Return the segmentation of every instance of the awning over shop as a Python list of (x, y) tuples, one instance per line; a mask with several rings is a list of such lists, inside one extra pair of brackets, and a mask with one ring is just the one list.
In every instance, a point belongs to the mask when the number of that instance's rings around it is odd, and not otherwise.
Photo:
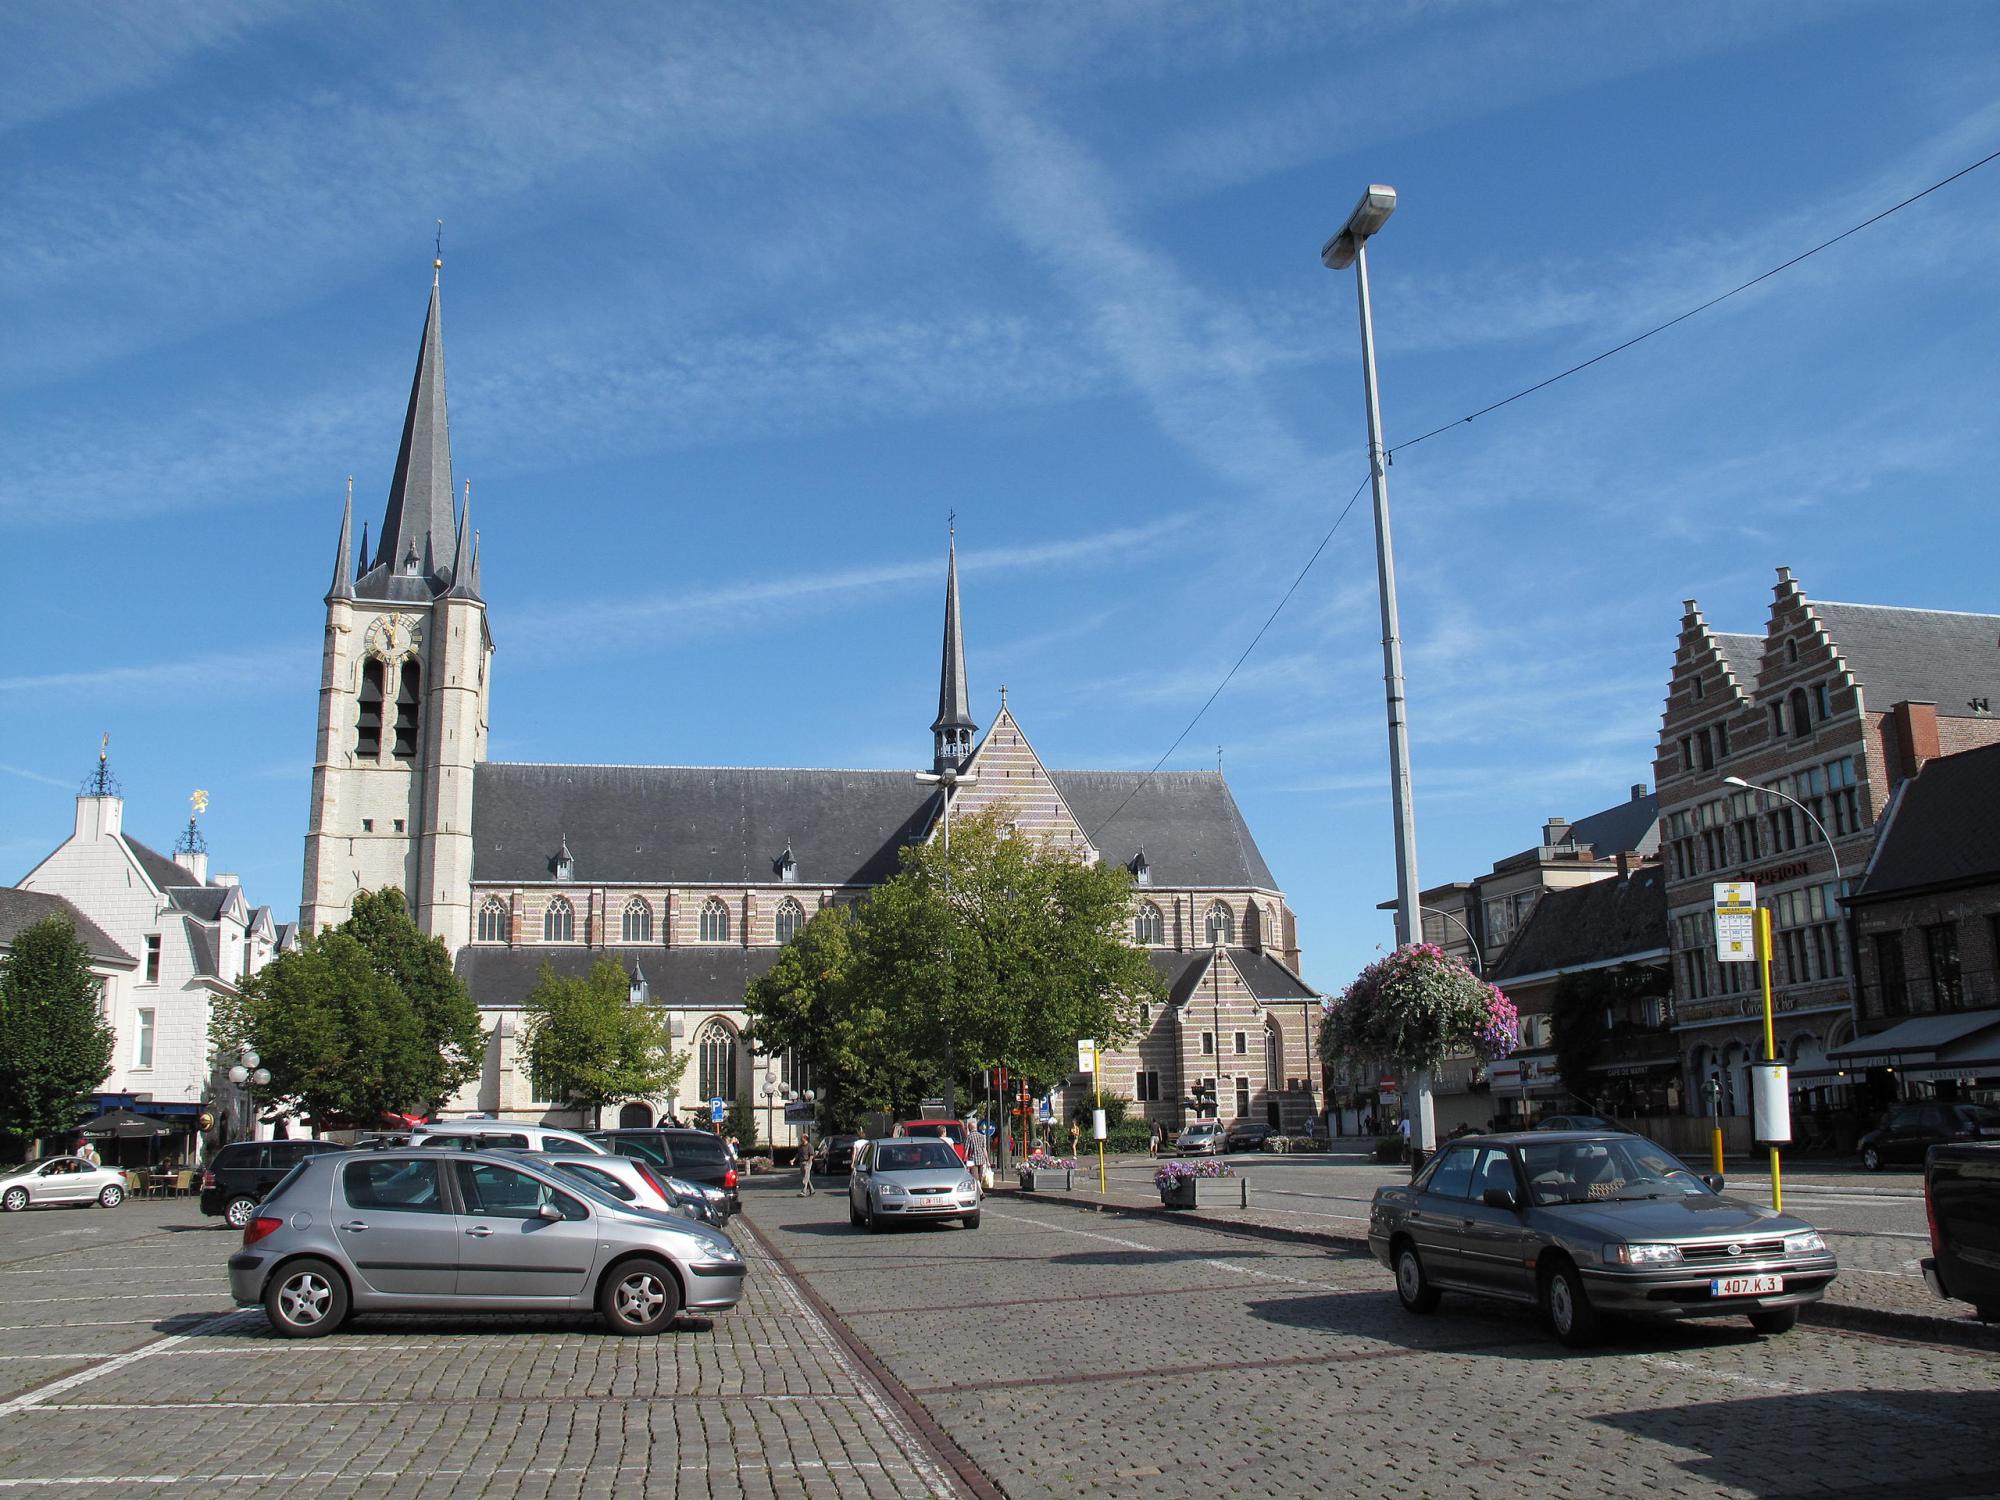
[(1681, 1063), (1677, 1057), (1666, 1057), (1650, 1060), (1593, 1065), (1590, 1071), (1612, 1077), (1638, 1077), (1661, 1073), (1678, 1072)]
[(1977, 1054), (1988, 1057), (2000, 1051), (2000, 1008), (1980, 1011), (1934, 1015), (1909, 1019), (1878, 1033), (1855, 1039), (1827, 1052), (1828, 1061), (1851, 1068), (1904, 1063), (1931, 1064), (1950, 1062)]

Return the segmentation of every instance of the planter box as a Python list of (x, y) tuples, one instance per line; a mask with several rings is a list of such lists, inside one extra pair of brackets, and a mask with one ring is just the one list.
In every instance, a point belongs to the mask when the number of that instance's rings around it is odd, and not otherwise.
[(1025, 1193), (1069, 1192), (1072, 1186), (1070, 1170), (1042, 1170), (1020, 1171), (1019, 1178), (1021, 1190)]
[(1169, 1209), (1191, 1209), (1199, 1207), (1249, 1207), (1247, 1178), (1239, 1176), (1220, 1178), (1189, 1178), (1160, 1188), (1162, 1206)]

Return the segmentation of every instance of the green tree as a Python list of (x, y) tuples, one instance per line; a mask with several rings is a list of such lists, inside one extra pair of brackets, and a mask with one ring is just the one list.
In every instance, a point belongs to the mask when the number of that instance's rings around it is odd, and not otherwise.
[(21, 930), (14, 940), (11, 953), (0, 957), (0, 1134), (29, 1138), (73, 1132), (86, 1116), (87, 1098), (109, 1074), (115, 1037), (98, 1015), (99, 981), (90, 969), (90, 955), (67, 916), (51, 915)]
[(524, 1007), (523, 1058), (553, 1098), (601, 1113), (604, 1104), (631, 1099), (657, 1099), (675, 1090), (685, 1070), (688, 1055), (672, 1051), (667, 1015), (658, 1006), (630, 1003), (630, 978), (618, 960), (604, 956), (582, 977), (564, 978), (545, 962)]
[(254, 1048), (273, 1077), (270, 1097), (328, 1127), (374, 1125), (385, 1112), (432, 1114), (479, 1075), (485, 1040), (476, 1005), (454, 973), (442, 940), (423, 934), (408, 915), (401, 892), (391, 888), (358, 896), (350, 920), (305, 940), (299, 951), (280, 954), (247, 982), (240, 997), (218, 1003), (210, 1036), (225, 1057), (244, 1044)]

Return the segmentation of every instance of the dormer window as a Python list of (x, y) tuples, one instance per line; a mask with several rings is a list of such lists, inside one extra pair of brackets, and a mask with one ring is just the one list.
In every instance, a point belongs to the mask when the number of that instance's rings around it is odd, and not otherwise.
[(775, 867), (781, 883), (792, 884), (797, 883), (798, 877), (797, 861), (789, 841), (775, 863)]
[(648, 1003), (650, 996), (650, 988), (642, 969), (636, 965), (628, 989), (628, 1003), (635, 1005)]
[(572, 854), (567, 845), (565, 836), (562, 840), (552, 865), (555, 879), (559, 882), (569, 882), (573, 880), (574, 872), (574, 862)]
[(1142, 886), (1150, 885), (1151, 881), (1150, 868), (1142, 848), (1134, 856), (1129, 865), (1135, 883)]

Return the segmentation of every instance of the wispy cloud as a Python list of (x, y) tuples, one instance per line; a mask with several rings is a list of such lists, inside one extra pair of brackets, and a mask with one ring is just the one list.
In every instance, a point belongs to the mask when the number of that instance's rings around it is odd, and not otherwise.
[(27, 768), (6, 764), (0, 764), (0, 772), (44, 785), (66, 789), (72, 788), (75, 783), (46, 775)]
[(183, 659), (14, 676), (0, 678), (0, 694), (144, 695), (155, 694), (185, 695), (191, 688), (210, 698), (237, 697), (289, 690), (302, 670), (310, 670), (311, 650), (303, 648), (214, 653)]

